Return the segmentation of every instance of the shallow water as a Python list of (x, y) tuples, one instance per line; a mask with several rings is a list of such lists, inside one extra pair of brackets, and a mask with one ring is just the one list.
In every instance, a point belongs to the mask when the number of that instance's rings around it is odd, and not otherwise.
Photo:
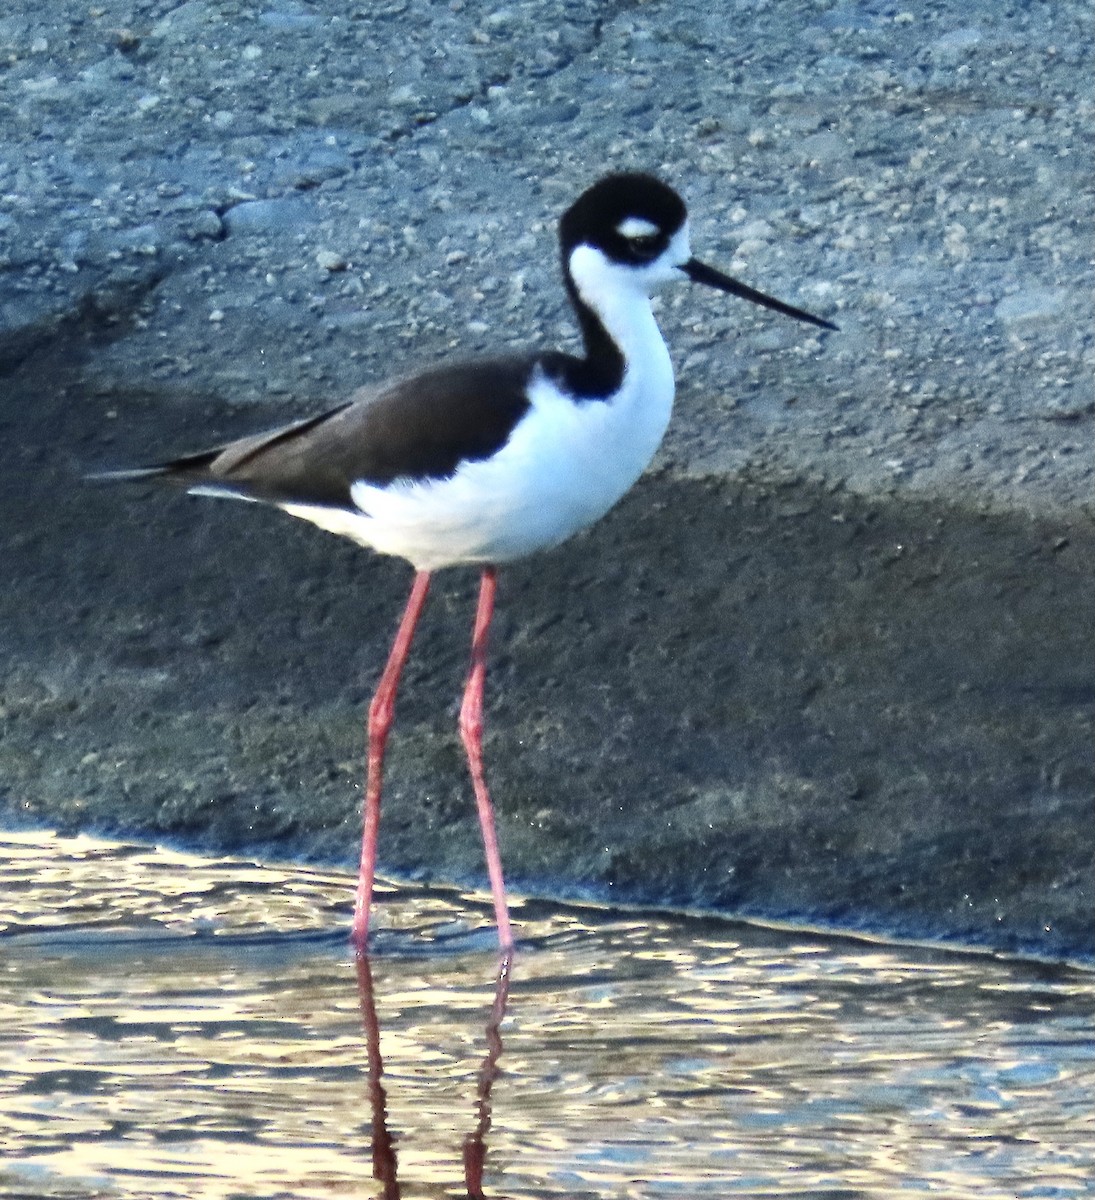
[(372, 960), (357, 965), (345, 942), (352, 894), (345, 874), (39, 834), (0, 834), (0, 1195), (46, 1197), (550, 1197), (857, 1196), (1048, 1197), (1095, 1195), (1095, 975), (1082, 971), (720, 922), (525, 903), (514, 907), (520, 944), (510, 972), (499, 979), (489, 901), (431, 890), (399, 887), (382, 893)]

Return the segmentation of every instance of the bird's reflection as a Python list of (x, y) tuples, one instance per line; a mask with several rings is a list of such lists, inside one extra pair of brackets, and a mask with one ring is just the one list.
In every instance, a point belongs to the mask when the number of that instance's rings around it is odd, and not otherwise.
[(360, 954), (356, 959), (360, 1006), (367, 1053), (369, 1093), (372, 1121), (373, 1175), (383, 1186), (383, 1200), (398, 1200), (400, 1195), (397, 1174), (397, 1165), (393, 1141), (387, 1123), (386, 1095), (382, 1081), (383, 1067), (380, 1046), (380, 1034), (375, 1002), (371, 970), (368, 957)]
[(492, 1112), (491, 1093), (493, 1083), (498, 1074), (498, 1065), (503, 1049), (500, 1028), (505, 1015), (512, 962), (512, 952), (507, 952), (500, 958), (494, 999), (486, 1027), (487, 1052), (480, 1067), (477, 1084), (477, 1123), (474, 1131), (466, 1136), (463, 1149), (464, 1173), (469, 1200), (478, 1200), (483, 1196), (482, 1178), (486, 1152), (486, 1136), (490, 1129)]
[[(383, 1185), (383, 1200), (398, 1200), (401, 1196), (394, 1139), (387, 1125), (387, 1098), (382, 1080), (383, 1070), (379, 1028), (370, 963), (367, 954), (356, 957), (360, 1006), (367, 1053), (369, 1095), (372, 1119), (373, 1176)], [(483, 1174), (486, 1155), (486, 1139), (491, 1125), (492, 1113), (491, 1091), (498, 1072), (503, 1046), (500, 1030), (506, 1011), (513, 954), (507, 951), (499, 960), (495, 994), (486, 1027), (486, 1052), (478, 1073), (475, 1103), (476, 1123), (474, 1130), (466, 1136), (463, 1148), (463, 1171), (468, 1200), (485, 1200), (483, 1189)]]

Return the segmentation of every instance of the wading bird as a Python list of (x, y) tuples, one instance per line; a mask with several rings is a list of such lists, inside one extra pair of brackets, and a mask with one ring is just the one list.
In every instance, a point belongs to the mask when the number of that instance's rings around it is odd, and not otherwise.
[(487, 639), (495, 599), (496, 565), (557, 545), (599, 519), (629, 490), (654, 455), (669, 421), (674, 393), (672, 363), (651, 309), (651, 295), (662, 285), (685, 279), (701, 283), (826, 330), (832, 323), (757, 291), (691, 257), (686, 206), (675, 190), (646, 173), (609, 174), (580, 195), (561, 217), (559, 233), (564, 284), (582, 331), (584, 354), (548, 351), (442, 366), (356, 393), (347, 402), (320, 415), (155, 466), (109, 473), (110, 479), (162, 479), (196, 493), (264, 502), (381, 553), (403, 557), (416, 569), (409, 599), (369, 711), (364, 831), (352, 935), (359, 953), (365, 952), (375, 869), (384, 753), (401, 674), (434, 570), (459, 564), (480, 566), (482, 573), (468, 675), (459, 720), (477, 802), (500, 942), (507, 949), (513, 940), (481, 747)]

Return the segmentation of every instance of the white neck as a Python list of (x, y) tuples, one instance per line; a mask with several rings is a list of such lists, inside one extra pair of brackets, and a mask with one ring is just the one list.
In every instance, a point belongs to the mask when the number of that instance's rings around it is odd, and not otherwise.
[(667, 348), (651, 309), (650, 289), (655, 280), (649, 280), (641, 273), (615, 264), (596, 248), (583, 244), (572, 252), (568, 265), (579, 298), (597, 318), (624, 358), (626, 375), (636, 374), (663, 388), (667, 380), (671, 397), (673, 385), (672, 370)]

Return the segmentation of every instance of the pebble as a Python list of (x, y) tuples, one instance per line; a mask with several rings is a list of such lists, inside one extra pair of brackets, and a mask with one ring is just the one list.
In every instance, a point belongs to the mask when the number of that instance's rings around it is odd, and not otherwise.
[(1063, 314), (1069, 295), (1062, 289), (1027, 289), (1005, 297), (996, 305), (995, 316), (997, 320), (1009, 325), (1022, 324), (1033, 324), (1054, 319)]
[(932, 45), (932, 49), (938, 51), (960, 51), (972, 48), (980, 43), (983, 38), (981, 31), (974, 27), (962, 27), (950, 31), (939, 38)]
[(189, 223), (186, 229), (186, 236), (193, 241), (210, 240), (218, 240), (224, 235), (224, 226), (220, 217), (215, 211), (208, 209), (196, 214)]
[(190, 0), (190, 2), (179, 5), (152, 26), (150, 37), (169, 41), (184, 42), (195, 36), (199, 28), (212, 20), (210, 6), (201, 0)]
[(298, 197), (269, 198), (242, 202), (227, 210), (222, 219), (229, 234), (263, 234), (283, 232), (307, 227), (316, 221), (317, 215), (313, 205)]
[(833, 132), (823, 131), (805, 136), (799, 144), (799, 159), (804, 162), (824, 164), (849, 159), (852, 155), (852, 147), (847, 139)]
[(308, 12), (296, 6), (291, 8), (276, 10), (268, 10), (260, 14), (258, 19), (260, 24), (270, 29), (285, 32), (299, 31), (316, 27), (320, 24), (320, 17), (316, 14)]
[(758, 219), (745, 224), (737, 233), (744, 241), (768, 242), (774, 237), (774, 230), (771, 224), (763, 219)]

